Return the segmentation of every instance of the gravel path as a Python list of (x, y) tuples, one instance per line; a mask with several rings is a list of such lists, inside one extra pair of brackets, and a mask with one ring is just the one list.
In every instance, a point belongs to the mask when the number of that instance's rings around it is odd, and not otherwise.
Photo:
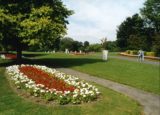
[(160, 115), (160, 96), (158, 95), (152, 94), (148, 92), (143, 91), (129, 86), (121, 84), (108, 80), (107, 80), (100, 78), (88, 75), (89, 74), (82, 73), (71, 69), (63, 68), (57, 68), (57, 70), (58, 70), (67, 74), (68, 74), (72, 75), (77, 76), (81, 79), (88, 81), (94, 82), (98, 84), (111, 89), (128, 96), (132, 98), (137, 101), (143, 106), (145, 115)]
[[(138, 58), (133, 57), (121, 56), (110, 56), (108, 57), (113, 58), (125, 60), (138, 62)], [(147, 59), (146, 59), (143, 61), (138, 63), (143, 63), (155, 65), (159, 66), (160, 65), (160, 61), (151, 61)]]

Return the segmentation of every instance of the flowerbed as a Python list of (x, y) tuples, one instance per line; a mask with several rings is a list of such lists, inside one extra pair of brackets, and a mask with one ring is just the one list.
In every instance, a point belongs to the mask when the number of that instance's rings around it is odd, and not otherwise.
[(76, 104), (93, 101), (93, 100), (97, 99), (100, 93), (96, 87), (85, 82), (80, 80), (79, 78), (69, 75), (67, 75), (61, 72), (54, 70), (56, 69), (49, 68), (45, 66), (35, 65), (14, 65), (6, 68), (6, 71), (9, 76), (14, 82), (17, 87), (17, 88), (21, 88), (26, 90), (32, 95), (36, 96), (41, 97), (49, 101), (50, 101), (54, 100), (60, 104), (66, 104), (71, 103)]
[(5, 59), (16, 59), (18, 57), (14, 54), (4, 54), (0, 56), (2, 57), (0, 58)]

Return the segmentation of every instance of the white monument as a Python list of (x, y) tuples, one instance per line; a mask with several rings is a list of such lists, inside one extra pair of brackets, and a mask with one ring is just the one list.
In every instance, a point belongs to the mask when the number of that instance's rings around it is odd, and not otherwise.
[(69, 51), (66, 47), (65, 52), (67, 55), (69, 52)]
[(79, 53), (81, 54), (82, 52), (80, 49)]
[(108, 57), (108, 50), (102, 50), (102, 59), (105, 61), (107, 61)]

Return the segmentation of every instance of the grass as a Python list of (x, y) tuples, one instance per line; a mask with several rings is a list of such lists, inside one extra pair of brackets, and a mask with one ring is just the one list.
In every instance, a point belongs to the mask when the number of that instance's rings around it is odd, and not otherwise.
[(139, 63), (131, 62), (124, 60), (114, 59), (110, 59), (108, 62), (104, 63), (105, 62), (100, 62), (93, 64), (87, 64), (82, 67), (82, 66), (73, 67), (76, 69), (83, 72), (100, 77), (106, 79), (112, 80), (117, 82), (129, 85), (143, 90), (158, 94), (160, 94), (160, 89), (159, 85), (160, 85), (159, 75), (159, 71), (157, 66), (155, 66), (144, 64)]
[[(14, 62), (6, 60), (1, 60), (0, 58), (0, 85), (1, 83), (0, 92), (0, 114), (3, 115), (14, 115), (12, 114), (19, 115), (25, 114), (34, 115), (46, 115), (50, 114), (61, 115), (66, 115), (66, 113), (70, 115), (98, 115), (96, 114), (103, 115), (116, 115), (118, 112), (118, 115), (140, 115), (141, 113), (141, 108), (136, 102), (129, 98), (125, 96), (108, 89), (100, 86), (97, 86), (102, 93), (101, 99), (96, 102), (90, 103), (89, 103), (77, 106), (51, 106), (49, 107), (44, 105), (40, 105), (27, 100), (19, 96), (13, 91), (8, 82), (4, 74), (5, 72), (5, 66), (9, 65), (14, 63)], [(42, 62), (41, 63), (45, 61), (43, 60), (42, 59), (42, 57), (45, 55), (41, 55)], [(26, 64), (27, 62), (29, 63), (27, 59)], [(54, 57), (53, 55), (50, 57)]]
[[(37, 55), (40, 54), (42, 55), (37, 56), (33, 57), (35, 58), (37, 63), (44, 64), (44, 63), (48, 65), (53, 67), (56, 66), (66, 67), (78, 70), (79, 71), (93, 75), (94, 75), (101, 78), (107, 79), (131, 86), (150, 92), (157, 94), (160, 94), (160, 83), (159, 70), (159, 66), (155, 65), (148, 64), (119, 59), (111, 58), (106, 62), (102, 61), (101, 59), (101, 55), (102, 54), (98, 53), (87, 55), (82, 56), (72, 55), (67, 55), (62, 53), (50, 54), (46, 55), (43, 53), (37, 53)], [(116, 55), (112, 53), (111, 55)]]

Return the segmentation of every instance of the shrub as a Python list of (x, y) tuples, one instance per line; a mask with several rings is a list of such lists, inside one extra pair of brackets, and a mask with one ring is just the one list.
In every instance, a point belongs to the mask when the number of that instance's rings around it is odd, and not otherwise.
[(146, 52), (146, 56), (155, 56), (156, 55), (155, 52)]
[(126, 50), (126, 53), (129, 54), (130, 54), (130, 50)]
[(126, 52), (127, 54), (136, 55), (138, 54), (138, 51), (136, 50), (126, 50)]
[(133, 55), (137, 55), (138, 53), (138, 51), (137, 50), (133, 50)]

